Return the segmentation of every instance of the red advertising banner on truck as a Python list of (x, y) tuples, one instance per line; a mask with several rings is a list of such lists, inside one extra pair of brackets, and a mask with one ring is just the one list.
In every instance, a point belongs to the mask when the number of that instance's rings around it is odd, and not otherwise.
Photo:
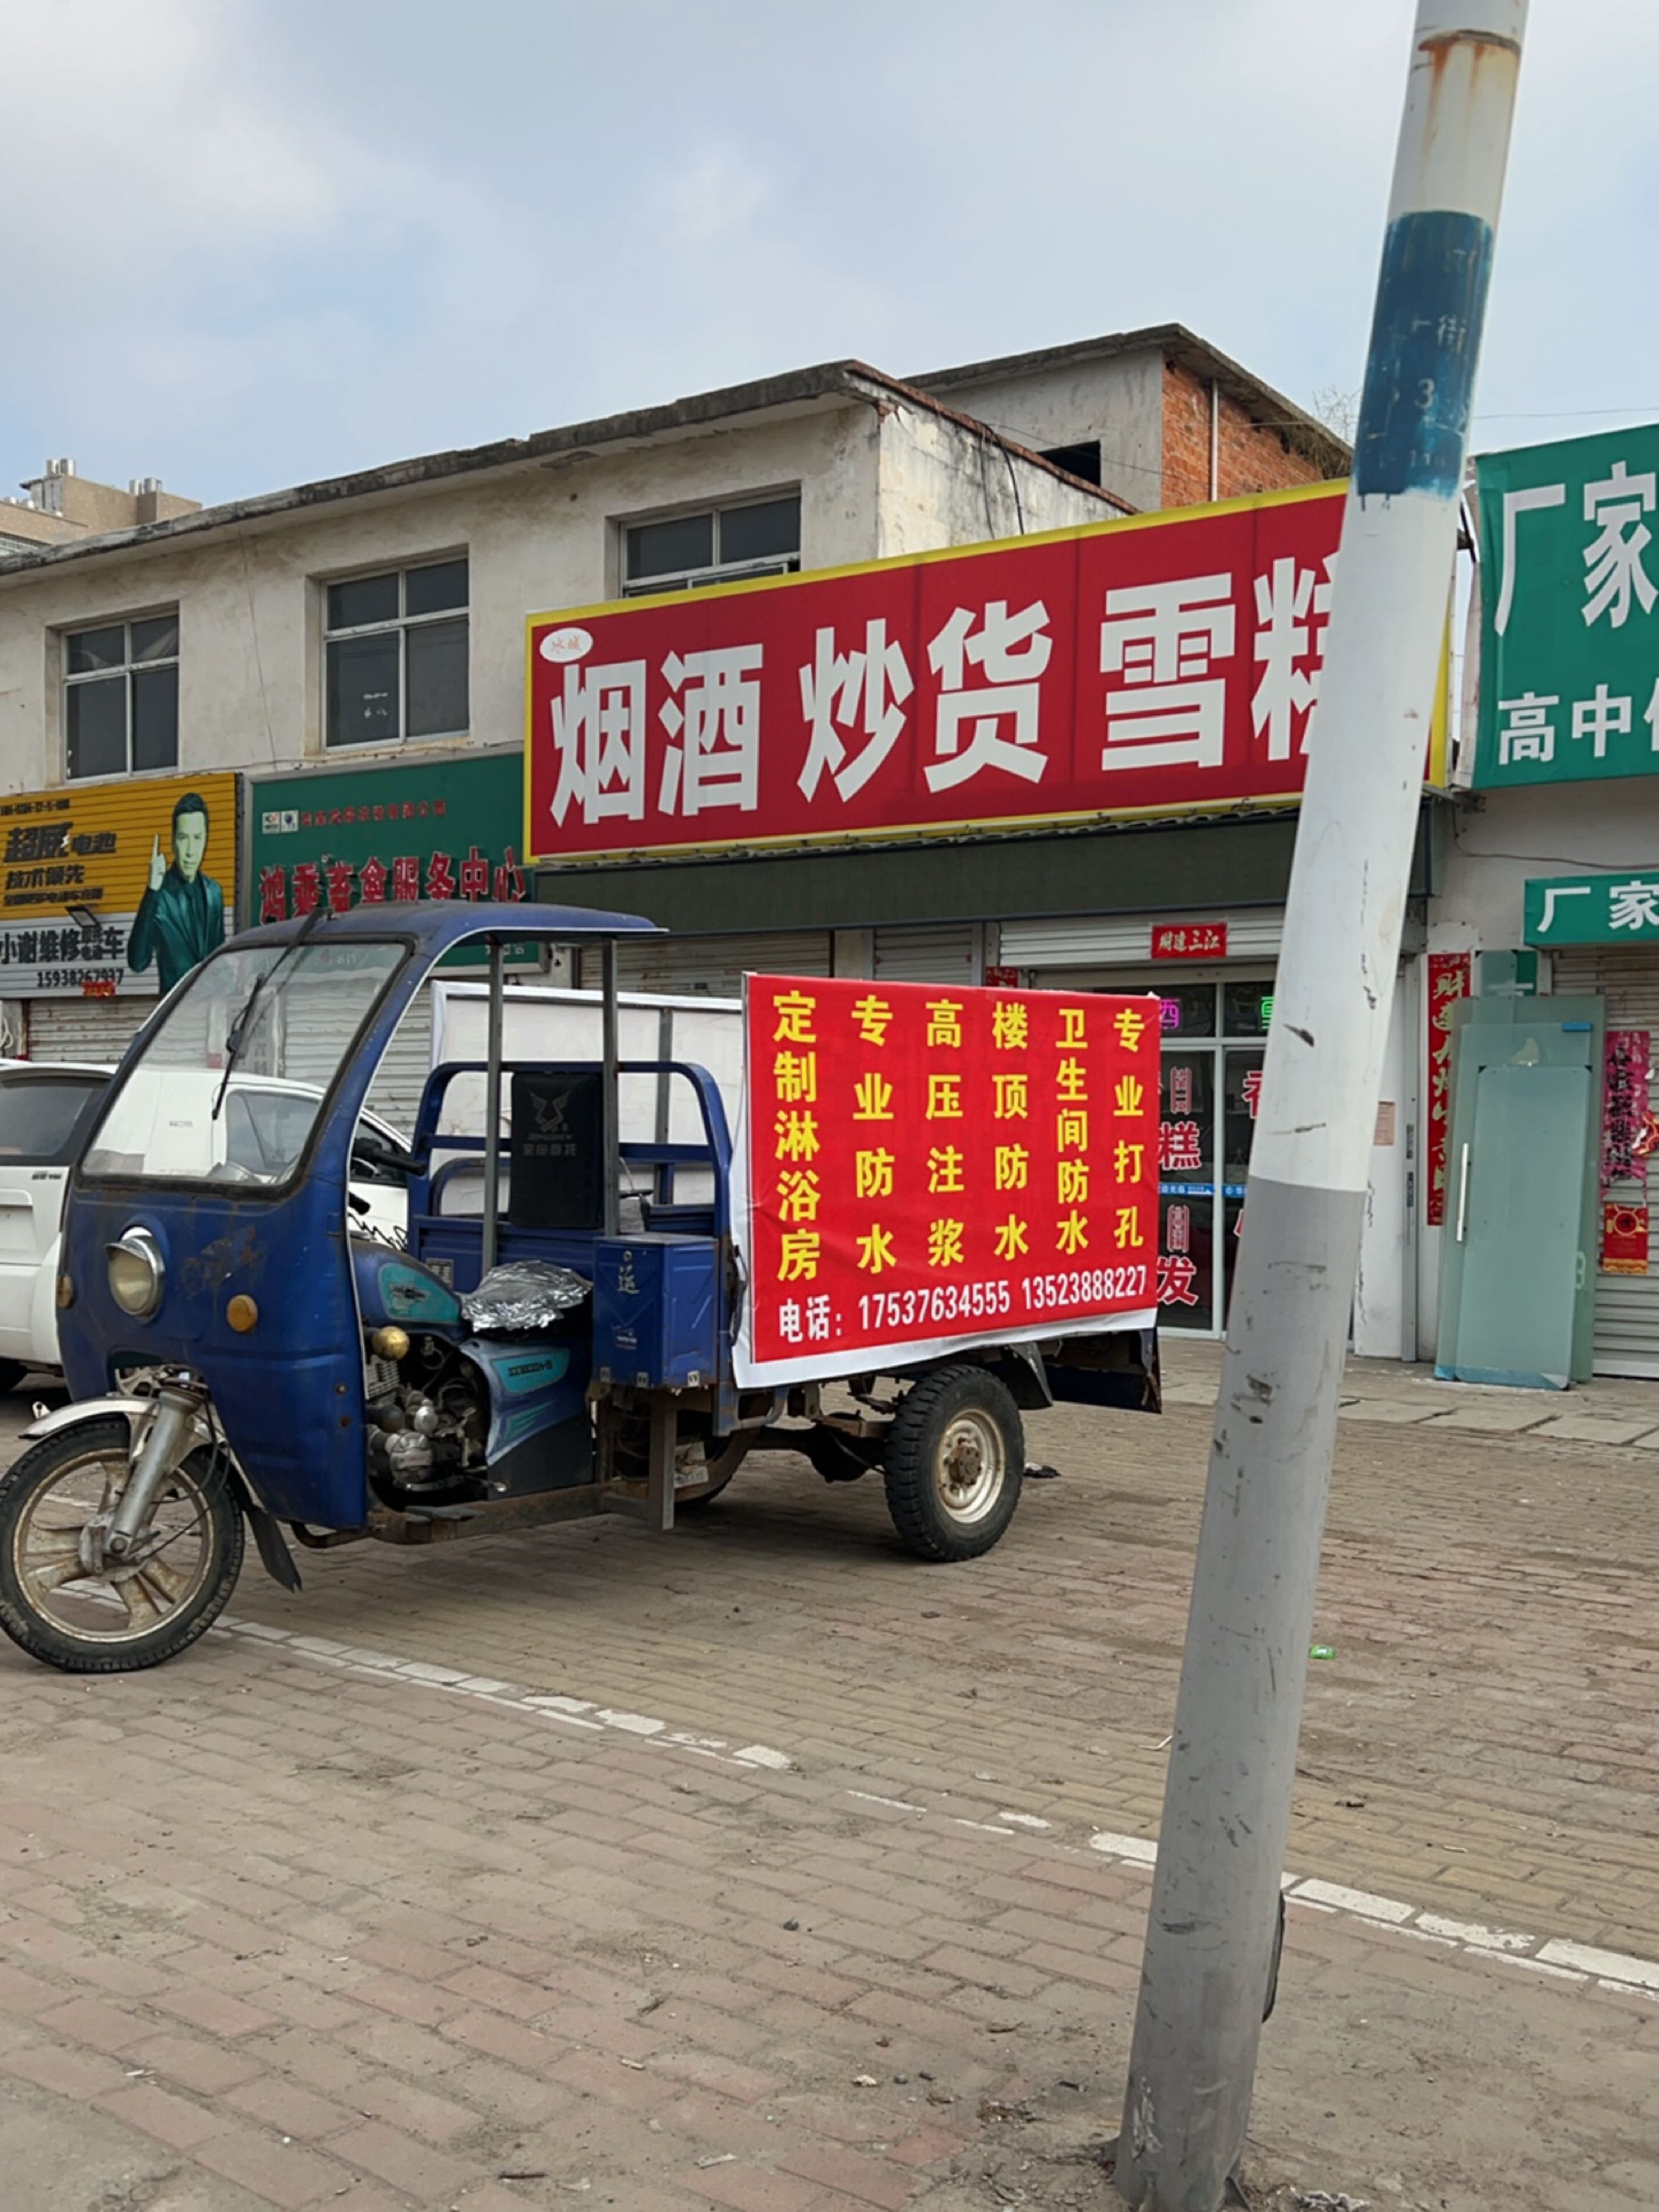
[(1098, 1328), (1152, 1326), (1157, 1304), (1159, 1005), (1158, 999), (751, 975), (746, 979), (745, 1125), (738, 1136), (736, 1221), (748, 1279), (736, 1355), (738, 1381), (750, 1385), (856, 1372), (881, 1358), (914, 1359), (963, 1343), (1055, 1337)]
[(1224, 809), (1294, 800), (1301, 791), (1344, 507), (1343, 485), (1322, 486), (982, 546), (531, 617), (527, 639), (526, 846), (541, 860), (742, 847)]

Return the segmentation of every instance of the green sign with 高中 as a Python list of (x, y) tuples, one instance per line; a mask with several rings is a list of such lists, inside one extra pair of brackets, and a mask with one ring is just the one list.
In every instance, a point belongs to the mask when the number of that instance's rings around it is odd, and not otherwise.
[(1650, 867), (1625, 869), (1606, 873), (1527, 881), (1524, 887), (1523, 939), (1531, 945), (1637, 944), (1659, 940), (1659, 863)]
[(1474, 785), (1480, 789), (1659, 773), (1659, 426), (1643, 427), (1482, 457), (1477, 462), (1481, 567), (1480, 707)]
[[(266, 778), (252, 786), (248, 913), (260, 921), (301, 916), (323, 904), (336, 909), (426, 898), (477, 902), (524, 900), (527, 884), (518, 856), (522, 823), (522, 755), (511, 754)], [(481, 946), (453, 956), (459, 962), (488, 957)]]

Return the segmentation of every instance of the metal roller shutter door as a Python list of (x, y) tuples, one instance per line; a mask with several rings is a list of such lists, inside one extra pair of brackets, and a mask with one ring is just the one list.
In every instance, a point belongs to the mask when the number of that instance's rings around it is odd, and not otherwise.
[[(738, 997), (744, 972), (826, 976), (830, 973), (831, 938), (826, 931), (702, 937), (672, 934), (657, 938), (622, 939), (618, 944), (618, 988), (624, 991), (672, 995), (702, 994), (725, 998)], [(581, 957), (582, 988), (598, 989), (600, 978), (600, 956), (596, 947), (584, 947)]]
[(28, 1057), (36, 1061), (70, 1061), (98, 1066), (113, 1066), (158, 1004), (155, 996), (133, 997), (37, 999), (27, 1003), (27, 1031)]
[(412, 1135), (422, 1092), (431, 1066), (431, 983), (423, 984), (403, 1016), (386, 1049), (366, 1102), (367, 1106), (407, 1135)]
[[(29, 1003), (27, 1023), (29, 1057), (37, 1061), (65, 1060), (112, 1066), (156, 1005), (155, 998), (136, 998), (37, 1000)], [(405, 1133), (412, 1133), (421, 1094), (430, 1065), (430, 985), (423, 985), (402, 1018), (384, 1056), (368, 1101), (369, 1107)], [(315, 1006), (286, 1035), (285, 1073), (293, 1081), (331, 1081), (349, 1036), (331, 1034), (317, 1023)]]
[[(1006, 964), (1027, 969), (1125, 964), (1150, 961), (1152, 929), (1164, 916), (1144, 915), (1004, 921), (1000, 933), (1000, 959)], [(1200, 921), (1223, 923), (1227, 932), (1228, 959), (1276, 960), (1282, 946), (1283, 909), (1264, 908), (1236, 913), (1176, 913), (1167, 917), (1176, 923)]]
[(874, 932), (873, 971), (877, 980), (945, 984), (963, 988), (979, 982), (981, 973), (980, 951), (983, 935), (978, 925), (965, 924), (945, 927), (917, 928), (883, 927)]
[[(1659, 1378), (1659, 1163), (1649, 1158), (1645, 1193), (1650, 1209), (1649, 1273), (1644, 1276), (1596, 1275), (1593, 1368), (1596, 1374)], [(1606, 999), (1607, 1024), (1612, 1028), (1646, 1029), (1651, 1036), (1650, 1110), (1659, 1110), (1659, 954), (1605, 945), (1557, 953), (1553, 959), (1555, 993), (1600, 994)]]
[[(431, 1010), (430, 983), (423, 984), (402, 1018), (386, 1051), (366, 1102), (367, 1106), (406, 1134), (412, 1134), (418, 1104), (430, 1064)], [(343, 1023), (335, 1029), (319, 1019), (319, 1009), (329, 1002), (324, 994), (304, 1009), (303, 1018), (289, 1025), (284, 1036), (283, 1073), (287, 1079), (323, 1085), (331, 1081), (350, 1045), (353, 1030)]]

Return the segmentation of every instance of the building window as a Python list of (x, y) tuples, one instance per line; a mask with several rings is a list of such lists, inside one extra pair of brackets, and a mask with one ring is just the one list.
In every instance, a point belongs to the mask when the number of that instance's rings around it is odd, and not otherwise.
[(1040, 457), (1072, 475), (1097, 486), (1102, 483), (1102, 458), (1100, 440), (1094, 440), (1041, 451)]
[(468, 647), (469, 565), (465, 557), (346, 580), (327, 585), (325, 644), (326, 742), (331, 748), (465, 735), (469, 728)]
[(70, 779), (117, 775), (174, 768), (178, 763), (179, 617), (173, 613), (70, 632), (64, 640), (65, 768)]
[(799, 572), (800, 565), (800, 499), (794, 495), (626, 526), (623, 532), (623, 596), (698, 587), (743, 579)]

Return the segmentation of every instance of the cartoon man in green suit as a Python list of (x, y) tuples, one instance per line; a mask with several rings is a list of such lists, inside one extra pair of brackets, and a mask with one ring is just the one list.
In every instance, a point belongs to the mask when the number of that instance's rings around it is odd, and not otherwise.
[(167, 994), (224, 941), (224, 910), (221, 885), (201, 872), (209, 837), (209, 818), (205, 800), (193, 792), (179, 798), (172, 813), (172, 865), (162, 860), (159, 834), (153, 842), (148, 887), (138, 908), (128, 943), (128, 969), (138, 974), (155, 963), (162, 995)]

